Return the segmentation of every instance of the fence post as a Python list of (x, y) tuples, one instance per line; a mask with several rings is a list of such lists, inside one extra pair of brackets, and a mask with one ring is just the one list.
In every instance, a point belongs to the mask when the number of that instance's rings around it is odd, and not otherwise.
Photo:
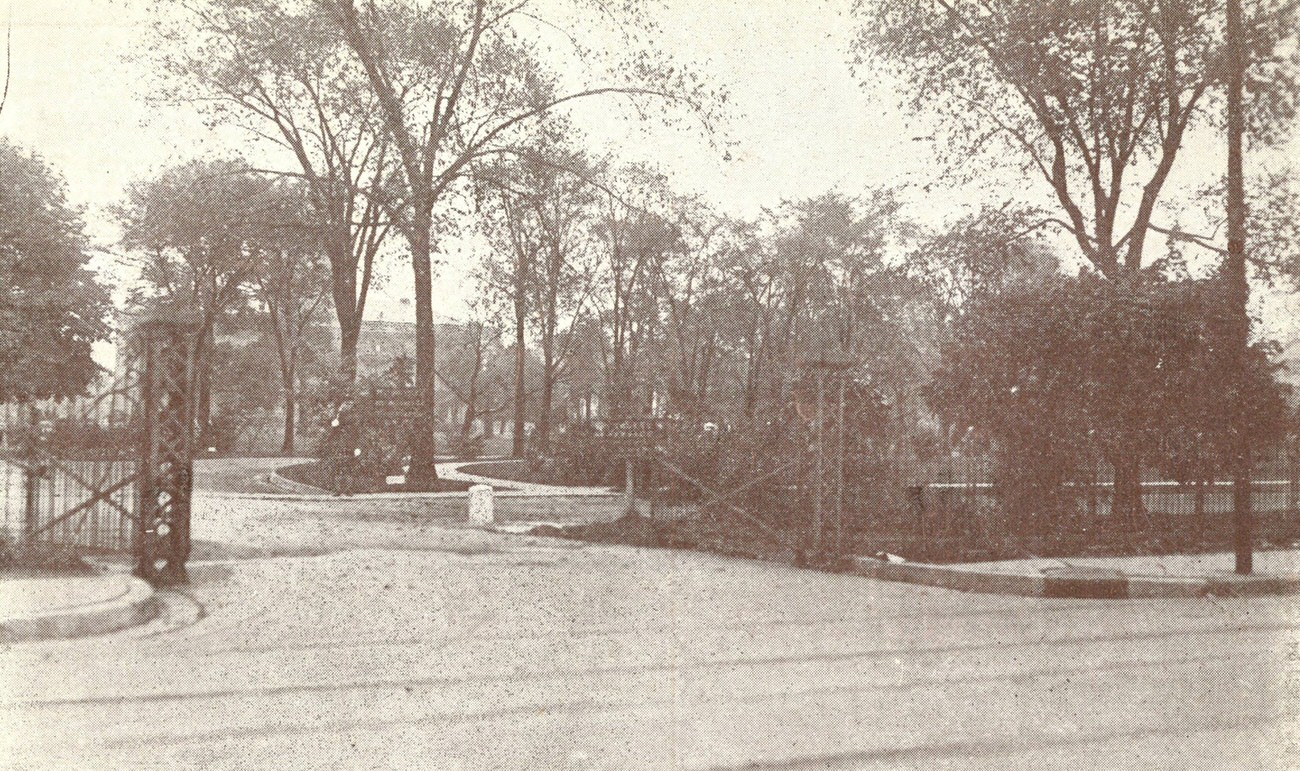
[(24, 544), (29, 543), (38, 526), (39, 492), (40, 477), (32, 468), (24, 468), (23, 478), (24, 482), (24, 516), (22, 540)]
[(39, 526), (40, 487), (42, 476), (35, 465), (38, 461), (37, 447), (39, 427), (38, 410), (34, 404), (28, 404), (28, 436), (23, 453), (26, 457), (26, 463), (23, 467), (24, 499), (24, 512), (22, 538), (24, 544), (30, 543)]
[(142, 473), (138, 521), (135, 540), (136, 574), (154, 584), (174, 584), (187, 582), (185, 566), (190, 550), (190, 508), (192, 489), (193, 400), (197, 325), (183, 318), (153, 318), (142, 323), (139, 330), (143, 359), (141, 404), (145, 422), (145, 437), (141, 463)]

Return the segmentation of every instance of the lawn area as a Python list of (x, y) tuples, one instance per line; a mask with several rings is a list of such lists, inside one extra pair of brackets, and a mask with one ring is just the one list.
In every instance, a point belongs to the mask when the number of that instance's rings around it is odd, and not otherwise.
[(21, 544), (0, 540), (0, 576), (21, 577), (47, 575), (82, 575), (95, 572), (93, 567), (84, 560), (78, 551), (70, 547), (43, 543)]
[[(712, 517), (698, 513), (681, 515), (687, 508), (678, 509), (678, 516), (648, 517), (641, 502), (641, 514), (599, 522), (555, 528), (541, 528), (535, 533), (589, 541), (649, 547), (689, 549), (757, 559), (836, 567), (850, 557), (892, 553), (913, 561), (941, 564), (1007, 560), (1043, 557), (1106, 557), (1212, 553), (1232, 548), (1232, 518), (1221, 515), (1197, 518), (1187, 515), (1153, 516), (1138, 529), (1130, 530), (1111, 522), (1093, 520), (1084, 525), (1077, 521), (1044, 533), (971, 529), (921, 535), (909, 530), (904, 522), (877, 521), (874, 527), (862, 526), (845, 532), (841, 547), (813, 555), (804, 530), (781, 526), (780, 521), (768, 520), (770, 531), (734, 516)], [(1256, 548), (1264, 550), (1300, 547), (1300, 518), (1286, 514), (1258, 514), (1255, 532)], [(828, 531), (826, 541), (834, 542)]]
[(459, 468), (462, 473), (496, 479), (533, 484), (564, 486), (595, 486), (600, 487), (607, 486), (606, 481), (589, 476), (583, 476), (568, 474), (561, 468), (552, 465), (530, 466), (527, 461), (516, 459), (487, 461), (463, 466)]
[(435, 485), (415, 487), (404, 484), (387, 484), (385, 478), (345, 477), (334, 474), (328, 464), (318, 461), (279, 468), (277, 473), (292, 481), (340, 494), (358, 494), (384, 492), (465, 492), (473, 483), (451, 480), (439, 479)]

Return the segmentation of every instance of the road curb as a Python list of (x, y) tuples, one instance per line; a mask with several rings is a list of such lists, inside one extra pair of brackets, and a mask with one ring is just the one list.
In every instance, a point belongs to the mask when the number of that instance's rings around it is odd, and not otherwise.
[(277, 468), (266, 476), (266, 483), (278, 488), (288, 494), (322, 497), (333, 495), (330, 491), (290, 479), (280, 474)]
[(1136, 576), (1087, 572), (1073, 574), (1068, 571), (1046, 575), (976, 570), (951, 566), (916, 563), (893, 563), (869, 557), (859, 557), (854, 560), (856, 573), (875, 579), (911, 583), (969, 592), (1051, 598), (1094, 599), (1178, 598), (1214, 596), (1262, 596), (1300, 594), (1300, 576), (1214, 576), (1210, 577)]
[(0, 642), (7, 643), (70, 638), (107, 634), (151, 621), (159, 615), (161, 604), (150, 585), (141, 579), (128, 576), (118, 576), (113, 578), (123, 583), (122, 592), (109, 600), (81, 606), (64, 607), (7, 618), (0, 618)]

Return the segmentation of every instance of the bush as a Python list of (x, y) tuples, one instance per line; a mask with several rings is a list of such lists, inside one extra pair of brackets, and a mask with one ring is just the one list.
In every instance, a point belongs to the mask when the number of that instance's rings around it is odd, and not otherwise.
[(452, 455), (457, 458), (471, 460), (481, 457), (484, 451), (484, 438), (480, 436), (465, 437), (458, 434), (451, 442), (449, 448)]
[(12, 542), (0, 536), (0, 571), (26, 573), (24, 572), (75, 574), (83, 574), (93, 572), (93, 568), (84, 561), (76, 549), (70, 546), (38, 542), (24, 544)]
[(551, 484), (594, 486), (608, 484), (621, 484), (621, 460), (610, 456), (608, 441), (590, 423), (577, 423), (557, 427), (551, 439), (552, 453), (549, 457), (538, 456), (530, 451), (528, 455), (529, 469), (538, 480)]
[(350, 396), (333, 410), (333, 415), (318, 444), (317, 456), (338, 483), (332, 487), (341, 492), (348, 492), (359, 486), (364, 487), (389, 475), (403, 474), (414, 442), (414, 431), (417, 402), (414, 389), (407, 386), (394, 386), (383, 380), (367, 380), (358, 384)]
[(139, 446), (142, 428), (139, 420), (133, 420), (127, 425), (107, 426), (87, 418), (70, 417), (43, 420), (36, 426), (17, 426), (7, 430), (7, 440), (10, 445), (21, 448), (27, 454), (40, 453), (49, 454), (71, 459), (91, 460), (96, 459), (111, 459), (136, 453)]

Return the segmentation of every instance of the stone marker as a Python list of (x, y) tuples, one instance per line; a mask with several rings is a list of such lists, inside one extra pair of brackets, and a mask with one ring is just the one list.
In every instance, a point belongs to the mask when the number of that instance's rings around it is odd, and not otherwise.
[(468, 495), (469, 520), (472, 525), (486, 527), (494, 524), (493, 499), (493, 490), (490, 485), (480, 484), (469, 487)]

